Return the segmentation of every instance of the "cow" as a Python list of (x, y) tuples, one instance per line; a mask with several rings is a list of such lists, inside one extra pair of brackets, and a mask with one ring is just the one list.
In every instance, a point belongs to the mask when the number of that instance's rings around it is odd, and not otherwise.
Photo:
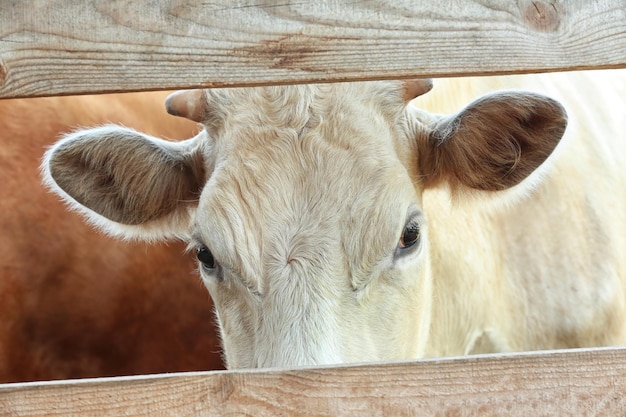
[[(196, 254), (201, 276), (214, 302), (227, 368), (285, 367), (620, 344), (626, 342), (625, 305), (625, 199), (624, 82), (622, 73), (570, 73), (532, 78), (529, 89), (496, 90), (472, 97), (446, 114), (434, 109), (454, 95), (456, 104), (486, 82), (467, 79), (450, 81), (450, 89), (442, 88), (443, 99), (428, 99), (431, 80), (406, 80), (181, 91), (166, 99), (167, 112), (202, 124), (204, 130), (183, 142), (168, 142), (139, 131), (113, 125), (77, 130), (67, 135), (48, 151), (42, 163), (45, 183), (93, 225), (113, 236), (148, 241), (183, 239)], [(428, 103), (424, 109), (411, 104), (418, 97)], [(562, 92), (558, 101), (546, 94)], [(613, 89), (605, 95), (599, 84)]]
[(185, 245), (178, 242), (155, 245), (114, 240), (96, 232), (67, 210), (57, 197), (41, 187), (39, 164), (46, 147), (54, 143), (62, 134), (81, 126), (118, 123), (172, 139), (181, 139), (197, 133), (197, 125), (187, 120), (170, 116), (163, 110), (163, 101), (167, 93), (145, 93), (0, 100), (1, 139), (0, 154), (0, 232), (0, 383), (182, 371), (223, 369), (218, 338), (214, 326), (209, 298), (196, 272), (195, 258), (184, 255)]

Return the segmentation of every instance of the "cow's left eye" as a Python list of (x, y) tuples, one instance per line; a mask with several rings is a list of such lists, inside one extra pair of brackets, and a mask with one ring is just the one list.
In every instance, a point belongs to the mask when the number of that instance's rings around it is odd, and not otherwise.
[(197, 250), (197, 258), (205, 269), (210, 271), (216, 269), (216, 263), (212, 253), (206, 246), (200, 246)]
[(417, 220), (410, 220), (405, 226), (401, 237), (398, 245), (400, 249), (406, 249), (411, 247), (418, 243), (420, 239), (420, 226)]

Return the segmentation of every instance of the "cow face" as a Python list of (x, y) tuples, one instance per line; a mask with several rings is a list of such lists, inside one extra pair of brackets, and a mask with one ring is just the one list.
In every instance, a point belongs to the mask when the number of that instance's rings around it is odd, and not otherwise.
[(47, 153), (44, 165), (49, 184), (96, 224), (113, 234), (148, 239), (177, 236), (187, 239), (198, 258), (200, 274), (214, 300), (229, 368), (309, 365), (421, 357), (428, 339), (432, 298), (429, 246), (428, 218), (436, 213), (424, 213), (420, 197), (427, 187), (447, 187), (453, 195), (471, 189), (489, 192), (503, 190), (520, 183), (546, 159), (558, 142), (565, 128), (565, 113), (557, 103), (542, 96), (516, 92), (486, 96), (453, 116), (434, 116), (406, 107), (407, 101), (430, 89), (430, 81), (405, 81), (188, 91), (171, 96), (167, 103), (169, 112), (203, 123), (205, 130), (196, 137), (180, 143), (167, 142), (114, 125), (70, 134)]

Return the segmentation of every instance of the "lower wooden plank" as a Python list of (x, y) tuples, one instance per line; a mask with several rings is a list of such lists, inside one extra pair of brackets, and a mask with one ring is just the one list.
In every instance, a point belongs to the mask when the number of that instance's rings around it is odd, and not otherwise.
[(591, 349), (425, 360), (392, 363), (289, 370), (256, 370), (177, 374), (43, 383), (9, 384), (0, 387), (0, 415), (7, 416), (261, 416), (301, 415), (312, 416), (549, 416), (626, 416), (626, 348)]

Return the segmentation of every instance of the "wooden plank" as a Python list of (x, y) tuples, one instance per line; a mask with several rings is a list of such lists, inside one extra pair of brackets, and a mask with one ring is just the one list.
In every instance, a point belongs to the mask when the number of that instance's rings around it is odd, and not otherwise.
[(626, 413), (626, 348), (610, 349), (598, 349), (527, 353), (506, 355), (428, 360), (382, 364), (312, 368), (282, 371), (229, 371), (44, 383), (10, 384), (0, 387), (0, 411), (3, 416), (121, 416), (224, 416), (229, 415), (262, 416), (298, 415), (315, 416), (496, 416), (617, 416)]
[(12, 97), (179, 88), (391, 78), (550, 71), (572, 69), (626, 67), (626, 3), (622, 0), (449, 0), (443, 1), (413, 0), (344, 2), (338, 1), (312, 2), (285, 1), (177, 0), (3, 0), (0, 5), (0, 97)]

